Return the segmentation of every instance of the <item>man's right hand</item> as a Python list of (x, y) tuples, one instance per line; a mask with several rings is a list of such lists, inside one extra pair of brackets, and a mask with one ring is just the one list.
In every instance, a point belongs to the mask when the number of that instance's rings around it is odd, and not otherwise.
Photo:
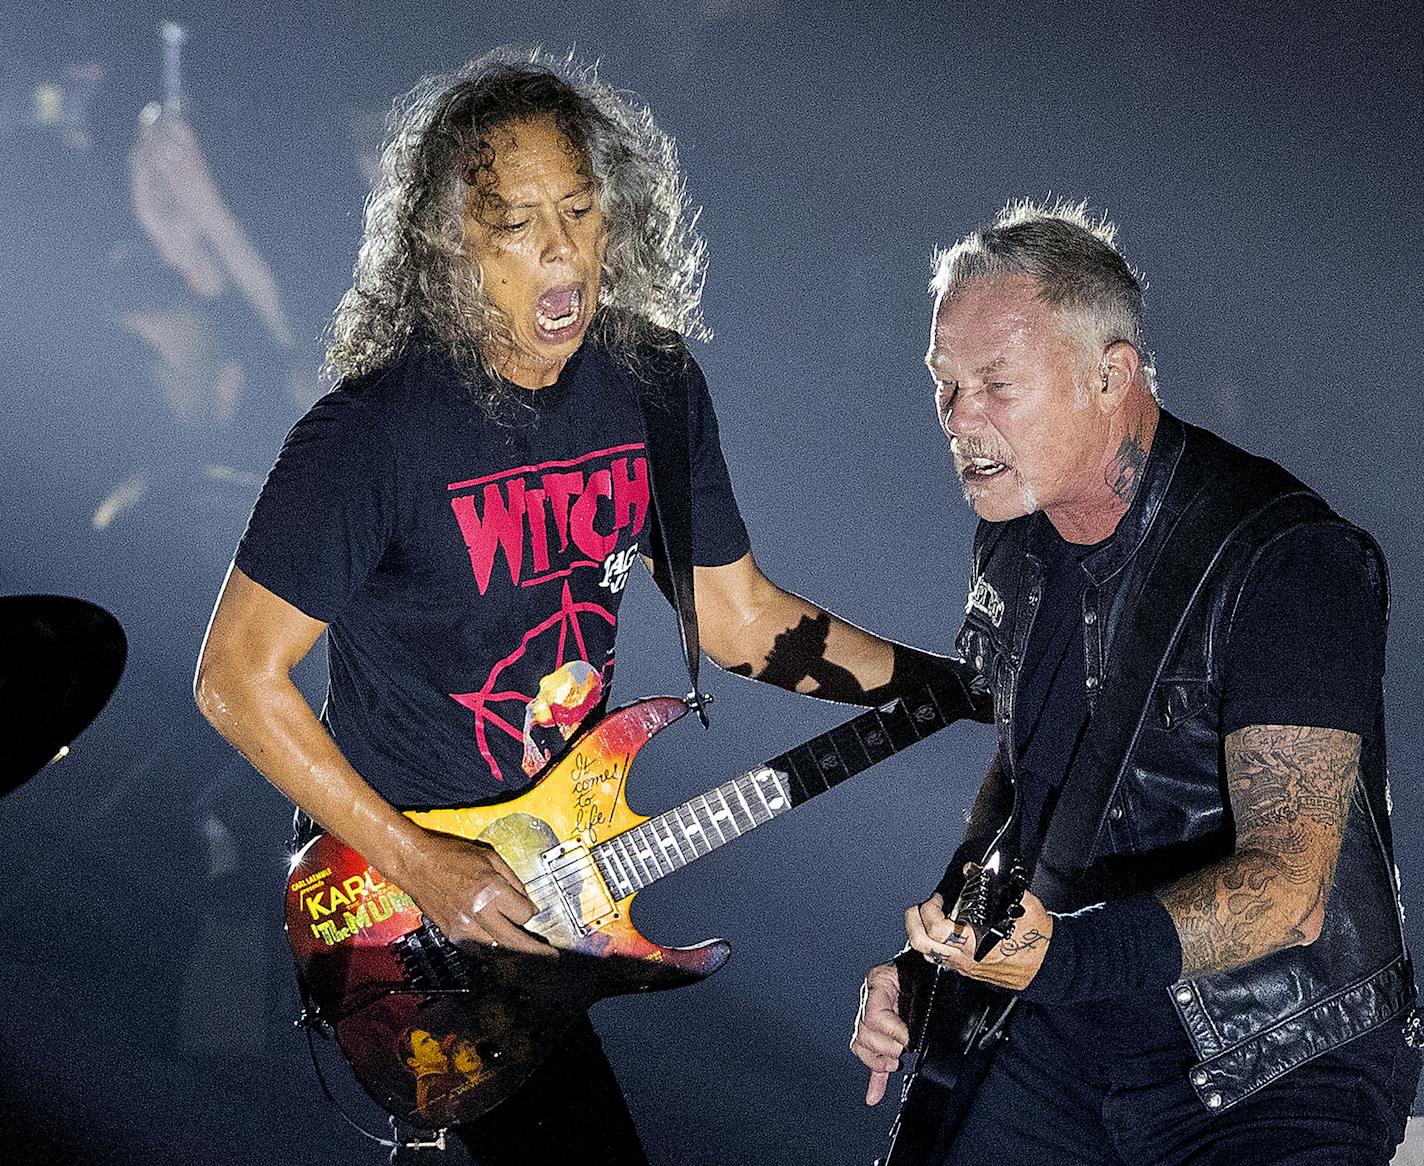
[(327, 627), (250, 578), (234, 565), (230, 570), (209, 627), (195, 678), (195, 696), (204, 715), (287, 797), (402, 888), (451, 940), (547, 955), (557, 950), (521, 927), (537, 913), (517, 876), (489, 846), (421, 829), (384, 800), (349, 763), (291, 680), (291, 673)]
[(453, 942), (505, 948), (530, 954), (557, 956), (557, 948), (522, 927), (538, 912), (520, 880), (501, 856), (489, 845), (431, 831), (421, 842), (418, 863), (395, 880), (415, 901), (425, 915)]
[(908, 1028), (898, 1012), (899, 990), (898, 970), (892, 962), (871, 968), (861, 988), (859, 1010), (850, 1046), (851, 1051), (871, 1070), (865, 1099), (868, 1105), (876, 1105), (885, 1095), (889, 1074), (900, 1069), (900, 1058), (909, 1040)]

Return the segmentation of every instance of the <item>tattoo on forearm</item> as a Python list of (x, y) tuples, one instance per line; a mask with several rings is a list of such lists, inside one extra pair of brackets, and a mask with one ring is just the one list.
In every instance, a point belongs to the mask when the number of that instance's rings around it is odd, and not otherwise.
[(1293, 726), (1252, 726), (1230, 734), (1225, 744), (1228, 785), (1236, 829), (1235, 854), (1166, 888), (1159, 894), (1175, 922), (1183, 948), (1183, 978), (1232, 969), (1286, 946), (1312, 941), (1321, 925), (1358, 773), (1359, 737), (1345, 731)]
[[(851, 671), (827, 659), (826, 653), (831, 624), (830, 614), (823, 612), (816, 616), (804, 615), (794, 628), (789, 628), (777, 635), (761, 669), (756, 671), (750, 663), (733, 666), (729, 671), (787, 689), (846, 703), (855, 703), (865, 698), (865, 690)], [(799, 684), (808, 679), (814, 683), (813, 687), (798, 689)]]
[(1047, 941), (1049, 937), (1045, 935), (1036, 928), (1032, 928), (1020, 936), (1011, 936), (1000, 942), (1000, 948), (1005, 955), (1011, 955), (1030, 950)]

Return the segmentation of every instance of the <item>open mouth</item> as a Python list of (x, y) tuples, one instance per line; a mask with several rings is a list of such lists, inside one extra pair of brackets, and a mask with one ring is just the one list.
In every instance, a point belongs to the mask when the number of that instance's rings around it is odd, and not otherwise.
[(548, 290), (540, 296), (535, 306), (535, 325), (540, 338), (551, 343), (558, 343), (569, 339), (578, 333), (582, 321), (585, 297), (582, 285), (562, 285)]
[(977, 457), (962, 460), (960, 470), (961, 476), (966, 480), (981, 482), (989, 480), (1005, 472), (1009, 467), (1004, 463), (985, 457)]

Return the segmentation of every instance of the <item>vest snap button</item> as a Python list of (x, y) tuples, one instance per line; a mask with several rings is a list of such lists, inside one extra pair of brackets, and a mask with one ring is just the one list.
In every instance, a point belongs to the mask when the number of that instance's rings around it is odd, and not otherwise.
[(1211, 1092), (1206, 1095), (1204, 1099), (1206, 1106), (1213, 1109), (1222, 1107), (1223, 1099), (1219, 1092)]
[(976, 670), (982, 671), (984, 664), (984, 658), (982, 654), (976, 654), (974, 661)]
[(1038, 595), (1035, 593), (1030, 593), (1027, 598), (1027, 602), (1031, 605), (1036, 604), (1038, 600)]
[(1208, 1077), (1204, 1070), (1198, 1069), (1191, 1073), (1191, 1081), (1194, 1086), (1203, 1086), (1207, 1083)]
[(1174, 994), (1177, 1002), (1183, 1004), (1191, 1003), (1193, 996), (1191, 989), (1185, 985), (1177, 988)]
[(1096, 623), (1096, 612), (1092, 610), (1087, 610), (1084, 615), (1084, 622), (1089, 625)]
[(1089, 675), (1086, 679), (1086, 687), (1091, 690), (1096, 688), (1098, 684), (1098, 677)]
[(1122, 806), (1115, 804), (1109, 809), (1109, 816), (1114, 822), (1122, 819), (1124, 812)]

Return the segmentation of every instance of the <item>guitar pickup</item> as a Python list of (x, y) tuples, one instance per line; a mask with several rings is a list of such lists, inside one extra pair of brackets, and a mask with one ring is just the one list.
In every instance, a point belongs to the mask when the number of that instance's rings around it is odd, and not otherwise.
[(552, 880), (557, 892), (555, 900), (568, 924), (578, 936), (583, 936), (621, 917), (612, 894), (587, 845), (581, 842), (570, 840), (559, 844), (542, 853), (541, 860), (546, 876)]

